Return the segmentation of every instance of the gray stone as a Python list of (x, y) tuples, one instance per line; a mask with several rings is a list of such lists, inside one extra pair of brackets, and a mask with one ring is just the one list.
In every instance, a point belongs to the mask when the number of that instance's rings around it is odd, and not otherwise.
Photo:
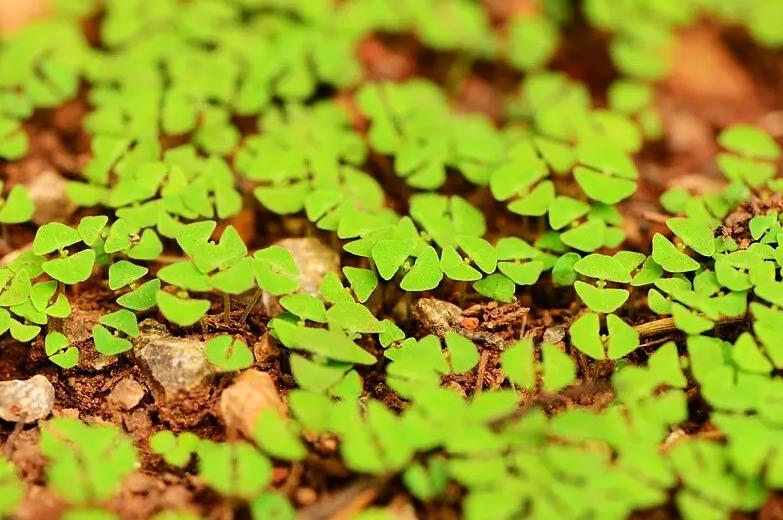
[(126, 377), (117, 383), (109, 394), (108, 399), (111, 403), (115, 404), (125, 410), (130, 410), (137, 406), (146, 393), (145, 388), (132, 377)]
[(51, 413), (55, 395), (54, 388), (47, 378), (42, 375), (36, 375), (26, 380), (13, 380), (0, 382), (0, 418), (6, 421), (20, 423), (30, 423), (46, 417)]
[(288, 411), (287, 407), (280, 397), (271, 376), (267, 373), (250, 368), (237, 377), (233, 384), (226, 388), (221, 395), (219, 405), (220, 413), (226, 425), (228, 431), (239, 431), (248, 438), (252, 438), (256, 422), (261, 411), (267, 408), (271, 408), (281, 415), (286, 415)]
[(214, 368), (206, 357), (203, 342), (190, 339), (174, 337), (169, 334), (164, 326), (152, 320), (144, 320), (140, 327), (140, 336), (134, 342), (134, 353), (151, 378), (153, 383), (161, 388), (165, 399), (169, 399), (179, 392), (193, 389), (203, 384), (214, 373)]
[(51, 221), (66, 222), (76, 209), (76, 205), (71, 201), (67, 194), (67, 180), (52, 170), (45, 170), (32, 178), (27, 185), (28, 191), (35, 207), (35, 211), (32, 219), (35, 224), (42, 225)]
[(542, 338), (543, 342), (550, 343), (556, 345), (564, 343), (566, 335), (566, 328), (560, 325), (557, 325), (546, 328), (544, 332)]
[(420, 298), (412, 305), (412, 313), (414, 318), (424, 330), (442, 337), (448, 332), (460, 328), (460, 323), (462, 315), (462, 309), (458, 306), (449, 302), (432, 298)]

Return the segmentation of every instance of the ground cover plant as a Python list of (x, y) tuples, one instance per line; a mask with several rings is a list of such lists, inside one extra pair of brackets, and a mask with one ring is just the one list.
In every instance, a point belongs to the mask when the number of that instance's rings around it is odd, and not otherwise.
[(771, 519), (783, 516), (783, 176), (783, 5), (777, 0), (300, 0), (49, 0), (34, 19), (18, 26), (0, 18), (0, 471), (0, 517), (16, 518), (191, 520), (201, 518), (406, 520), (411, 519)]

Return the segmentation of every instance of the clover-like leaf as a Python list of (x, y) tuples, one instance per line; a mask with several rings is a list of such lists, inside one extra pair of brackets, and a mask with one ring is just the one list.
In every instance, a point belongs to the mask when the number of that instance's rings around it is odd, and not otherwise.
[(35, 208), (27, 190), (23, 185), (15, 185), (10, 191), (4, 202), (0, 200), (0, 222), (7, 224), (21, 223), (30, 220), (34, 212)]
[(339, 302), (330, 307), (326, 312), (326, 318), (330, 326), (341, 328), (350, 334), (363, 333), (377, 333), (383, 330), (380, 323), (365, 306), (358, 303)]
[(715, 252), (715, 245), (714, 232), (712, 227), (708, 221), (691, 218), (675, 217), (677, 218), (671, 218), (666, 221), (667, 226), (689, 247), (702, 256), (712, 256)]
[(461, 374), (470, 371), (478, 364), (480, 356), (478, 350), (473, 342), (461, 335), (452, 331), (448, 331), (445, 336), (445, 340), (453, 373)]
[(95, 251), (88, 249), (62, 258), (58, 258), (44, 262), (42, 265), (44, 272), (55, 279), (66, 284), (71, 285), (83, 282), (91, 276), (96, 257)]
[(44, 255), (56, 251), (63, 251), (69, 246), (81, 240), (79, 233), (71, 227), (57, 222), (50, 222), (38, 228), (33, 243), (33, 252), (37, 255)]
[(347, 266), (343, 268), (343, 272), (359, 302), (362, 303), (366, 302), (378, 285), (378, 278), (373, 270)]
[(79, 352), (77, 348), (71, 345), (67, 337), (60, 332), (52, 331), (47, 334), (45, 338), (45, 352), (51, 361), (62, 368), (67, 369), (72, 368), (78, 364), (79, 356)]
[(221, 335), (208, 340), (205, 346), (205, 354), (208, 360), (224, 371), (235, 371), (247, 368), (253, 364), (254, 360), (252, 353), (243, 340), (234, 338), (228, 335)]
[(631, 282), (630, 270), (625, 267), (617, 258), (601, 254), (594, 253), (586, 256), (574, 263), (573, 267), (576, 272), (582, 275), (601, 280), (622, 283), (627, 283)]
[(630, 294), (628, 290), (624, 289), (601, 287), (597, 287), (591, 284), (580, 281), (575, 281), (574, 288), (579, 296), (592, 311), (603, 313), (610, 313), (616, 310), (629, 298)]
[(148, 273), (148, 268), (141, 266), (125, 260), (121, 260), (112, 264), (109, 268), (109, 288), (113, 290), (119, 289), (131, 284)]
[(443, 277), (443, 273), (440, 268), (440, 263), (436, 250), (431, 246), (425, 246), (419, 253), (413, 266), (410, 270), (403, 278), (400, 284), (401, 288), (406, 291), (414, 291), (414, 292), (431, 290), (438, 286)]
[(697, 261), (687, 255), (664, 236), (657, 232), (653, 237), (652, 246), (652, 258), (660, 267), (669, 272), (678, 273), (693, 271), (698, 270), (700, 265)]
[(144, 311), (150, 309), (156, 305), (156, 296), (161, 287), (161, 282), (159, 278), (155, 278), (146, 282), (140, 286), (127, 293), (120, 296), (117, 300), (118, 304), (129, 309), (137, 311)]
[(188, 326), (192, 325), (202, 318), (210, 308), (210, 300), (200, 299), (181, 298), (159, 289), (156, 293), (156, 302), (162, 313), (166, 319), (180, 326)]
[(129, 340), (114, 335), (104, 326), (96, 324), (93, 328), (92, 332), (95, 348), (100, 353), (107, 356), (113, 356), (132, 349), (133, 346)]
[(139, 329), (136, 315), (132, 312), (126, 309), (120, 309), (120, 310), (104, 315), (99, 319), (100, 323), (106, 326), (122, 332), (128, 336), (134, 338), (139, 336)]
[(299, 269), (289, 251), (281, 246), (274, 245), (254, 253), (254, 272), (257, 283), (263, 290), (275, 296), (280, 296), (294, 291), (300, 286), (297, 278), (300, 274)]
[(516, 288), (515, 283), (508, 277), (504, 274), (498, 273), (493, 273), (473, 284), (473, 288), (480, 294), (492, 299), (503, 302), (509, 302), (513, 301)]

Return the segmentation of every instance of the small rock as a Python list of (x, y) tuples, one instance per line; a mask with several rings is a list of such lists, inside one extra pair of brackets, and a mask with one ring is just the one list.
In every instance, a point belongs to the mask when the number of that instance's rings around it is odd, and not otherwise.
[(283, 416), (287, 414), (287, 407), (281, 399), (271, 377), (268, 373), (251, 369), (244, 372), (228, 387), (221, 394), (219, 405), (220, 413), (229, 431), (239, 431), (247, 437), (252, 438), (258, 416), (261, 411), (266, 408), (272, 408)]
[(253, 348), (254, 356), (257, 363), (263, 363), (269, 361), (278, 355), (279, 351), (276, 345), (276, 340), (266, 331), (257, 342), (254, 343)]
[(67, 194), (67, 180), (52, 170), (45, 170), (32, 178), (27, 185), (29, 194), (35, 206), (35, 211), (32, 219), (35, 224), (42, 225), (51, 221), (66, 222), (76, 209), (76, 205), (71, 201)]
[(456, 328), (461, 327), (462, 309), (456, 305), (445, 301), (432, 298), (420, 298), (413, 304), (412, 309), (413, 317), (420, 325), (424, 330), (442, 337), (448, 332)]
[(9, 422), (24, 423), (30, 423), (46, 417), (51, 413), (55, 395), (54, 388), (47, 378), (42, 375), (36, 375), (26, 380), (15, 380), (0, 382), (0, 418)]
[(294, 498), (297, 504), (301, 506), (306, 506), (314, 504), (317, 500), (318, 496), (315, 490), (309, 487), (301, 487), (296, 490)]
[(542, 338), (543, 342), (550, 343), (554, 345), (562, 344), (564, 342), (566, 335), (566, 328), (562, 326), (556, 325), (547, 328), (544, 332)]
[(112, 403), (117, 405), (125, 410), (130, 410), (137, 406), (146, 393), (143, 386), (131, 377), (126, 377), (116, 384), (108, 396), (108, 400)]
[[(298, 279), (302, 291), (313, 296), (320, 297), (319, 287), (323, 278), (329, 271), (340, 275), (340, 263), (338, 253), (315, 237), (304, 237), (302, 238), (289, 238), (278, 241), (274, 244), (281, 246), (289, 250), (300, 271)], [(273, 316), (282, 311), (277, 298), (264, 292), (262, 300), (263, 306), (268, 316)]]
[(179, 392), (189, 390), (200, 386), (212, 374), (214, 369), (205, 356), (203, 342), (185, 338), (172, 337), (163, 326), (153, 320), (144, 320), (140, 327), (140, 336), (134, 343), (134, 352), (137, 358), (141, 360), (154, 383), (162, 388), (165, 399), (169, 399)]

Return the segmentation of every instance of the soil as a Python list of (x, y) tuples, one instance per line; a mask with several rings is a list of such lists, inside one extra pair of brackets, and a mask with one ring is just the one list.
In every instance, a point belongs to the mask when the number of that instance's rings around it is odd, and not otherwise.
[[(27, 346), (4, 336), (0, 341), (0, 379), (24, 379), (42, 373), (54, 384), (56, 395), (53, 416), (77, 417), (88, 422), (110, 422), (122, 428), (138, 445), (141, 464), (109, 507), (125, 520), (143, 519), (162, 509), (190, 509), (210, 519), (246, 518), (248, 513), (221, 499), (188, 471), (174, 471), (149, 450), (146, 440), (158, 430), (190, 431), (208, 439), (223, 440), (227, 435), (216, 405), (222, 389), (231, 383), (231, 375), (216, 377), (213, 384), (158, 403), (150, 390), (129, 412), (107, 398), (118, 382), (129, 377), (146, 385), (146, 378), (131, 354), (105, 366), (91, 345), (90, 328), (98, 316), (117, 309), (110, 292), (96, 277), (69, 293), (74, 315), (62, 324), (84, 357), (80, 366), (64, 372), (46, 360), (41, 338)], [(658, 101), (666, 129), (665, 139), (648, 144), (637, 159), (642, 181), (637, 195), (621, 207), (630, 244), (644, 250), (655, 232), (664, 229), (657, 198), (667, 187), (680, 186), (702, 190), (721, 183), (714, 159), (717, 130), (734, 122), (752, 122), (766, 128), (774, 137), (783, 138), (783, 54), (758, 47), (743, 31), (705, 21), (679, 35), (674, 72), (658, 86)], [(452, 325), (476, 341), (482, 353), (478, 373), (449, 377), (444, 383), (466, 395), (503, 385), (506, 378), (499, 366), (499, 347), (522, 337), (558, 342), (579, 310), (566, 291), (551, 291), (551, 284), (542, 283), (521, 294), (518, 302), (506, 305), (483, 301), (464, 301), (458, 287), (425, 296), (450, 300), (462, 308), (461, 319)], [(337, 441), (332, 437), (309, 438), (311, 454), (302, 464), (277, 464), (274, 483), (301, 509), (301, 519), (350, 518), (344, 514), (374, 503), (392, 504), (407, 518), (458, 519), (459, 493), (455, 490), (440, 504), (422, 504), (407, 496), (398, 480), (373, 480), (351, 476), (336, 455)], [(502, 63), (474, 63), (463, 77), (451, 77), (455, 56), (429, 51), (411, 36), (376, 35), (363, 41), (357, 53), (367, 79), (401, 80), (419, 74), (449, 87), (456, 108), (482, 112), (501, 122), (505, 100), (514, 95), (521, 76)], [(56, 109), (39, 111), (23, 126), (30, 137), (30, 153), (19, 162), (0, 162), (0, 177), (9, 185), (27, 182), (47, 169), (75, 180), (89, 157), (89, 139), (80, 126), (88, 107), (84, 88), (79, 98)], [(617, 75), (607, 53), (607, 37), (578, 20), (563, 32), (567, 36), (553, 66), (586, 83), (599, 104), (605, 102), (606, 87)], [(267, 317), (259, 305), (244, 323), (239, 323), (243, 308), (233, 310), (231, 326), (217, 318), (208, 320), (203, 328), (171, 329), (172, 335), (199, 339), (216, 330), (239, 335), (256, 348), (256, 368), (269, 373), (282, 395), (294, 385), (288, 365), (266, 333)], [(37, 447), (38, 427), (30, 424), (16, 438), (9, 452), (30, 489), (16, 518), (38, 520), (57, 518), (65, 506), (44, 484), (41, 472), (45, 462)], [(581, 384), (555, 395), (531, 394), (519, 413), (538, 405), (551, 412), (574, 406), (602, 408), (611, 401), (610, 365), (579, 360)], [(251, 249), (312, 230), (301, 219), (277, 217), (251, 205), (231, 220)], [(468, 193), (468, 185), (456, 179), (446, 191), (463, 194), (487, 213), (491, 236), (521, 234), (532, 222), (509, 218), (484, 190)], [(747, 238), (749, 218), (772, 207), (783, 210), (783, 199), (778, 195), (741, 206), (726, 219), (723, 232), (741, 241)], [(362, 370), (366, 392), (398, 410), (406, 405), (385, 386), (382, 366)], [(36, 227), (18, 224), (0, 246), (0, 255), (10, 255), (30, 245)], [(772, 495), (757, 517), (766, 520), (783, 519), (783, 496)], [(531, 2), (491, 1), (493, 16), (501, 20), (512, 11), (528, 9)], [(647, 520), (677, 518), (672, 505), (635, 513), (633, 518)], [(408, 333), (419, 337), (437, 331), (409, 315), (401, 324)], [(381, 179), (388, 179), (390, 168), (387, 157), (371, 156), (366, 167)], [(388, 186), (390, 207), (405, 210), (405, 189), (396, 182)], [(650, 347), (679, 336), (671, 330), (645, 339)], [(14, 425), (1, 423), (0, 449), (4, 449)], [(627, 318), (640, 325), (652, 317), (642, 311)], [(337, 98), (352, 107), (353, 91), (339, 92)], [(238, 125), (246, 133), (256, 132), (253, 122), (243, 121)], [(222, 316), (222, 303), (215, 299), (211, 312)], [(364, 347), (377, 354), (381, 348), (368, 339)], [(695, 435), (706, 427), (695, 423), (686, 434)], [(633, 294), (639, 309), (643, 308), (644, 294)], [(642, 349), (634, 355), (640, 363), (647, 356)], [(355, 112), (357, 128), (367, 126)], [(745, 324), (731, 324), (736, 334)], [(74, 221), (87, 212), (83, 210), (71, 217)]]

